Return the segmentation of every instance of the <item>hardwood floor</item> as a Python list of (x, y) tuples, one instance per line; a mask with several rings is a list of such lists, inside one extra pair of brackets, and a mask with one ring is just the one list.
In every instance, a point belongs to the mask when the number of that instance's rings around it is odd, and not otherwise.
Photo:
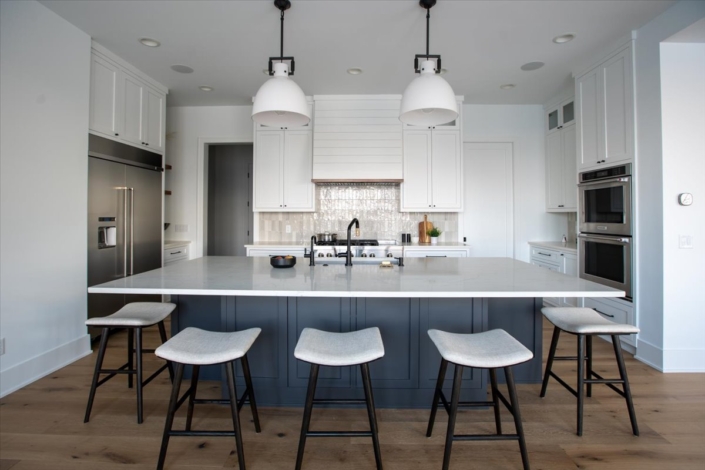
[[(584, 437), (575, 436), (576, 399), (552, 380), (545, 400), (538, 397), (540, 385), (519, 385), (519, 395), (532, 470), (598, 469), (681, 470), (705, 468), (705, 374), (662, 374), (626, 355), (641, 437), (632, 436), (625, 400), (604, 386), (593, 386), (593, 398), (586, 399)], [(98, 390), (90, 424), (82, 423), (96, 353), (0, 400), (0, 470), (78, 470), (155, 469), (170, 387), (166, 372), (145, 388), (145, 423), (137, 426), (135, 391), (126, 388), (126, 377), (116, 377)], [(425, 438), (428, 410), (378, 409), (378, 420), (385, 469), (436, 469), (441, 467), (447, 416), (439, 411), (433, 438)], [(249, 469), (290, 469), (294, 466), (302, 412), (300, 408), (261, 408), (262, 434), (255, 434), (248, 407), (242, 411), (246, 463)], [(172, 438), (167, 459), (167, 469), (209, 469), (237, 467), (233, 438)], [(375, 468), (372, 447), (369, 438), (308, 439), (304, 464), (305, 469), (342, 469)], [(450, 468), (501, 469), (521, 469), (521, 460), (516, 442), (455, 442)], [(315, 409), (311, 429), (368, 429), (365, 410)], [(460, 411), (456, 433), (495, 432), (492, 410)], [(222, 406), (199, 405), (194, 414), (194, 428), (231, 429), (229, 414)], [(603, 376), (617, 376), (616, 365), (610, 343), (595, 339), (594, 369)], [(105, 367), (118, 366), (124, 362), (126, 343), (123, 332), (111, 337)], [(575, 354), (575, 338), (564, 334), (559, 345), (559, 355)], [(558, 362), (553, 369), (565, 378), (575, 377), (575, 362)], [(198, 397), (219, 396), (219, 383), (201, 382)], [(145, 329), (145, 348), (158, 343), (156, 328)], [(503, 429), (514, 432), (510, 414), (502, 409)], [(550, 342), (551, 326), (544, 324), (544, 350)], [(145, 371), (154, 370), (160, 363), (150, 358), (145, 363)], [(174, 425), (183, 427), (185, 410), (183, 406)]]

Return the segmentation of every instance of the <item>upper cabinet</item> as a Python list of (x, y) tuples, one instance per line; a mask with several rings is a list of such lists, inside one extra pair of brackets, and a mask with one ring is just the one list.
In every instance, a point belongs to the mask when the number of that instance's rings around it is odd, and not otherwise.
[(576, 133), (579, 170), (605, 167), (614, 163), (628, 161), (634, 159), (635, 135), (633, 66), (633, 51), (630, 43), (600, 64), (576, 79), (576, 110), (577, 124)]
[(89, 131), (95, 134), (130, 145), (164, 154), (165, 126), (166, 89), (132, 67), (94, 42), (91, 57), (91, 81)]
[(546, 211), (551, 212), (577, 212), (577, 197), (578, 193), (577, 182), (576, 135), (575, 124), (571, 124), (546, 134)]
[(557, 131), (568, 125), (575, 123), (574, 99), (570, 98), (555, 106), (553, 106), (547, 109), (545, 117), (546, 129), (546, 133)]

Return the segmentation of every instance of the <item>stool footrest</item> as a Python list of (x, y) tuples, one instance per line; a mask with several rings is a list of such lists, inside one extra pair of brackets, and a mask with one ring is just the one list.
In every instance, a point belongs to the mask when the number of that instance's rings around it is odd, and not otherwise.
[[(579, 357), (575, 356), (555, 356), (554, 358), (554, 362), (555, 360), (568, 361), (577, 361)], [(588, 360), (588, 356), (585, 356), (584, 359), (587, 360)]]
[(453, 435), (453, 441), (487, 441), (510, 440), (519, 440), (519, 434), (484, 434), (482, 435)]
[[(466, 401), (464, 402), (458, 402), (458, 408), (490, 407), (495, 408), (495, 403), (491, 401), (468, 402)], [(497, 396), (502, 402), (511, 414), (514, 415), (514, 411), (512, 406), (499, 390), (496, 391)], [(441, 402), (444, 408), (449, 415), (451, 414), (451, 407), (446, 398), (442, 390), (440, 390), (439, 397)]]
[(373, 434), (369, 431), (308, 431), (306, 434), (307, 437), (371, 437)]
[(173, 437), (182, 437), (205, 436), (234, 436), (236, 435), (234, 431), (218, 431), (201, 430), (197, 431), (170, 431), (169, 435)]
[(366, 404), (366, 401), (363, 399), (314, 399), (312, 404)]

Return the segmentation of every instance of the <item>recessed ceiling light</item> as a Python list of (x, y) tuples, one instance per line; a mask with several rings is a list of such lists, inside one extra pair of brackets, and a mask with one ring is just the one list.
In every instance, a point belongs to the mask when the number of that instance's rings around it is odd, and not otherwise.
[(500, 89), (505, 90), (507, 90), (515, 88), (516, 85), (512, 84), (505, 84), (500, 86)]
[(171, 68), (172, 70), (177, 72), (180, 73), (189, 74), (194, 72), (194, 69), (190, 67), (183, 65), (172, 65)]
[(448, 73), (449, 72), (448, 69), (443, 68), (440, 70), (440, 74), (443, 75)]
[(203, 91), (208, 92), (213, 91), (213, 88), (209, 86), (200, 86), (199, 89)]
[(157, 40), (152, 38), (148, 38), (144, 37), (146, 38), (141, 38), (140, 37), (139, 42), (145, 46), (152, 47), (159, 47), (161, 43)]
[(552, 42), (559, 44), (567, 43), (575, 38), (575, 34), (570, 33), (566, 33), (553, 38)]
[(544, 66), (545, 65), (544, 63), (539, 61), (534, 61), (536, 62), (530, 62), (525, 64), (520, 67), (522, 71), (533, 71), (538, 69)]
[(349, 68), (347, 71), (348, 74), (354, 75), (358, 75), (362, 73), (363, 72), (362, 69), (358, 68)]

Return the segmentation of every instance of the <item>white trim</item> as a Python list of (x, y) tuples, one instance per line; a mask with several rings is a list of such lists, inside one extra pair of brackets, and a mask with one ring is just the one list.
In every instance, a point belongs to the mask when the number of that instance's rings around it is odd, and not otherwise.
[(664, 372), (663, 365), (663, 350), (660, 348), (640, 338), (637, 341), (637, 354), (635, 358), (640, 361), (661, 372)]
[[(194, 249), (191, 251), (189, 259), (205, 256), (205, 248), (206, 222), (207, 213), (205, 206), (207, 199), (207, 187), (206, 154), (205, 150), (207, 145), (212, 144), (250, 144), (254, 145), (253, 138), (245, 139), (232, 136), (230, 137), (198, 137), (197, 142), (197, 180), (198, 184), (197, 191), (197, 236)], [(254, 212), (253, 227), (253, 241), (258, 240), (259, 213)]]
[(705, 372), (705, 350), (701, 349), (692, 349), (668, 348), (663, 350), (664, 357), (663, 362), (664, 365), (663, 370), (664, 373), (700, 373)]
[(0, 399), (16, 391), (92, 353), (90, 345), (90, 336), (86, 334), (76, 339), (24, 361), (0, 372)]
[(91, 47), (93, 52), (115, 63), (120, 67), (125, 69), (137, 78), (145, 82), (150, 86), (166, 95), (170, 92), (167, 87), (153, 79), (138, 69), (98, 43), (94, 39), (91, 42)]
[(374, 95), (369, 95), (351, 94), (349, 95), (313, 95), (314, 101), (320, 101), (335, 100), (335, 101), (348, 100), (401, 100), (403, 95), (399, 94), (390, 94), (386, 95), (382, 94)]

